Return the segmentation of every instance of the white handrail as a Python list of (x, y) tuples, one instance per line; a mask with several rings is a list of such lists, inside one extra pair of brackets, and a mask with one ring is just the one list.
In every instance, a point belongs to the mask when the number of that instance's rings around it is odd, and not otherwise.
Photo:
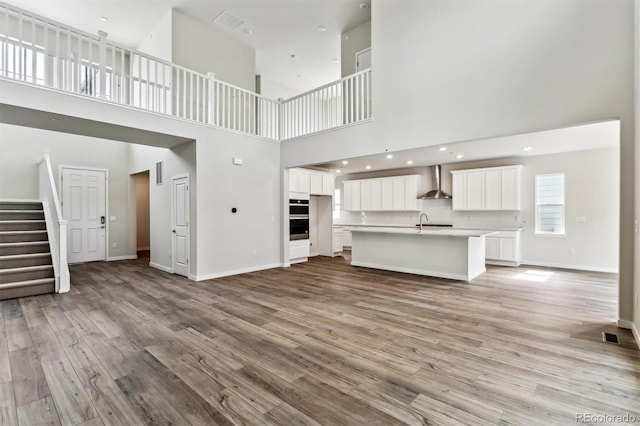
[(43, 206), (50, 249), (54, 271), (56, 293), (67, 293), (70, 289), (70, 275), (67, 260), (67, 220), (63, 219), (62, 213), (50, 159), (48, 152), (45, 152), (44, 157), (39, 166), (39, 196)]

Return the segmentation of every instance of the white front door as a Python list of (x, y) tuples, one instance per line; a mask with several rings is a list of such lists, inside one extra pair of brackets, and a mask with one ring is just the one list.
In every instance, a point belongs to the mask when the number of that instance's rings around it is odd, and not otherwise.
[(73, 263), (106, 260), (106, 175), (106, 170), (90, 170), (71, 168), (62, 168), (62, 180), (63, 218), (68, 221), (68, 262)]
[(173, 267), (174, 273), (182, 276), (189, 277), (190, 273), (189, 262), (189, 250), (190, 246), (189, 239), (189, 176), (172, 177), (172, 227)]

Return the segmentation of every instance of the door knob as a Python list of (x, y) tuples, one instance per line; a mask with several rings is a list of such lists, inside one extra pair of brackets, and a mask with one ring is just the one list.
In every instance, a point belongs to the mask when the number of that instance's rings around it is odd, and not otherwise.
[(172, 230), (173, 233), (177, 233), (176, 232), (175, 228), (174, 230)]

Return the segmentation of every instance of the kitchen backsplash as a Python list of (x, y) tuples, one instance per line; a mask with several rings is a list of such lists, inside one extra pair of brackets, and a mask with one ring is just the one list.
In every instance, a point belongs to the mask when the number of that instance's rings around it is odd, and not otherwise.
[(526, 227), (526, 219), (521, 212), (485, 211), (462, 212), (451, 210), (451, 200), (420, 200), (421, 212), (368, 212), (348, 211), (341, 211), (340, 218), (335, 220), (335, 224), (361, 224), (359, 223), (382, 225), (403, 225), (412, 226), (418, 223), (421, 213), (426, 213), (429, 219), (428, 223), (435, 224), (451, 224), (455, 227), (462, 228), (505, 228)]

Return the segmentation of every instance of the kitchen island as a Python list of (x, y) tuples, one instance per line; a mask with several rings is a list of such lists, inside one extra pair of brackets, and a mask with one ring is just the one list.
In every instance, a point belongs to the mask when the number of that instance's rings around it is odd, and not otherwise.
[(460, 280), (469, 281), (485, 272), (485, 236), (493, 234), (493, 231), (459, 229), (423, 229), (421, 232), (414, 228), (380, 228), (352, 228), (352, 265), (401, 272)]

